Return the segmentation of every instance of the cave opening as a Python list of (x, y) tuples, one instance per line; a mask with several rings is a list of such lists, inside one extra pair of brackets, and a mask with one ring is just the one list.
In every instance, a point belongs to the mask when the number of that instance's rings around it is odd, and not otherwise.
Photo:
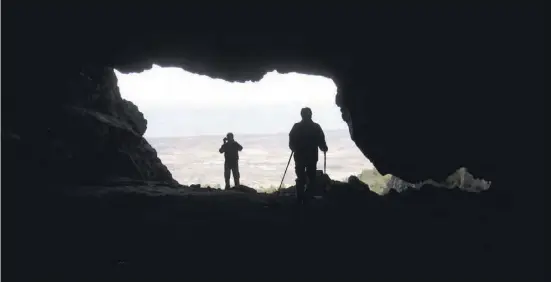
[[(300, 120), (300, 108), (309, 107), (313, 110), (313, 119), (323, 127), (329, 148), (327, 155), (327, 173), (333, 180), (346, 181), (350, 175), (357, 175), (377, 193), (383, 194), (390, 176), (381, 176), (350, 138), (348, 129), (335, 102), (337, 87), (331, 79), (321, 76), (292, 73), (267, 72), (259, 81), (231, 82), (192, 73), (180, 68), (154, 66), (150, 69), (139, 73), (123, 73), (115, 70), (121, 97), (134, 103), (143, 114), (148, 123), (144, 136), (157, 152), (158, 156), (179, 183), (185, 185), (198, 184), (215, 188), (224, 187), (223, 167), (225, 158), (218, 151), (226, 132), (233, 132), (236, 140), (245, 148), (240, 154), (240, 164), (241, 184), (266, 192), (275, 190), (279, 185), (289, 158), (288, 133), (294, 123)], [(294, 185), (295, 176), (292, 162), (283, 180), (285, 186)], [(323, 159), (321, 151), (317, 170), (323, 170)]]
[[(327, 174), (334, 180), (347, 182), (350, 176), (357, 176), (360, 181), (369, 185), (371, 190), (381, 195), (388, 193), (392, 189), (400, 192), (409, 189), (418, 189), (426, 184), (444, 188), (457, 188), (468, 191), (478, 192), (489, 189), (491, 182), (476, 178), (464, 167), (458, 169), (442, 182), (436, 182), (430, 179), (417, 183), (410, 183), (390, 174), (381, 175), (369, 160), (365, 157), (352, 140), (346, 123), (342, 120), (339, 108), (335, 105), (336, 85), (330, 78), (293, 72), (287, 73), (267, 72), (259, 81), (231, 82), (189, 72), (181, 68), (153, 65), (151, 69), (136, 73), (125, 73), (115, 70), (121, 97), (135, 104), (146, 120), (145, 138), (157, 152), (159, 158), (180, 184), (187, 185), (198, 184), (208, 187), (220, 188), (224, 186), (223, 170), (224, 158), (218, 151), (226, 132), (234, 133), (238, 142), (242, 143), (245, 149), (240, 153), (241, 184), (266, 192), (274, 191), (279, 185), (289, 157), (288, 133), (293, 124), (300, 120), (299, 112), (302, 107), (308, 106), (314, 111), (314, 120), (323, 127), (330, 150), (327, 155)], [(294, 185), (293, 163), (282, 181), (285, 187)], [(318, 170), (323, 170), (323, 159), (318, 160)]]

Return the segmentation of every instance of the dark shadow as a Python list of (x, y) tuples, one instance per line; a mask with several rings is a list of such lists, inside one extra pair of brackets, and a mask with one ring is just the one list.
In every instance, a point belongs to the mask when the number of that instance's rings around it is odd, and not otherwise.
[[(3, 49), (2, 100), (2, 272), (7, 281), (135, 281), (265, 279), (330, 280), (423, 281), (544, 281), (543, 185), (544, 55), (543, 6), (531, 3), (406, 5), (323, 3), (290, 6), (262, 4), (242, 6), (225, 1), (213, 6), (203, 1), (135, 4), (93, 2), (76, 5), (47, 2), (10, 1), (3, 3)], [(113, 68), (126, 72), (139, 72), (153, 64), (185, 66), (187, 70), (233, 81), (257, 80), (269, 69), (317, 74), (332, 78), (339, 87), (339, 99), (354, 142), (382, 174), (390, 173), (410, 182), (432, 178), (439, 181), (463, 165), (475, 175), (492, 181), (492, 189), (474, 193), (425, 185), (421, 189), (377, 195), (355, 180), (345, 183), (326, 179), (323, 197), (297, 206), (296, 195), (252, 193), (185, 187), (176, 182), (143, 136), (143, 118), (130, 103), (119, 96)], [(316, 164), (309, 150), (324, 148), (319, 127), (309, 120), (296, 124), (297, 142), (292, 144), (300, 185), (323, 181), (314, 177)], [(446, 127), (463, 119), (481, 139), (464, 140)], [(402, 140), (394, 130), (407, 134), (431, 130), (435, 136)], [(237, 177), (237, 161), (226, 167)], [(242, 147), (228, 141), (236, 153)], [(518, 164), (512, 174), (511, 164)]]

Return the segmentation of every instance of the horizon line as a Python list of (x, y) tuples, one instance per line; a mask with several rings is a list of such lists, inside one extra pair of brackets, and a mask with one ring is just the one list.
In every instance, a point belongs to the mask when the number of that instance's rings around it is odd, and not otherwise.
[[(148, 136), (144, 135), (143, 137), (147, 139), (150, 138), (172, 138), (193, 137), (208, 137), (225, 136), (226, 132), (218, 134), (212, 133), (193, 135), (177, 135), (155, 136)], [(231, 132), (236, 135), (243, 136), (258, 136), (275, 135), (279, 135), (288, 134), (288, 132), (284, 132), (258, 133), (249, 133)], [(345, 129), (329, 129), (323, 131), (325, 132), (345, 131), (348, 132), (348, 129), (344, 128)]]

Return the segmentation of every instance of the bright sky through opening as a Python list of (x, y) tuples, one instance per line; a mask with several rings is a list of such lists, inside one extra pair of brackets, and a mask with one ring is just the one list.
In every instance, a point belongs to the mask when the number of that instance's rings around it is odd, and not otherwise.
[(275, 71), (268, 73), (258, 82), (233, 83), (191, 73), (179, 68), (164, 68), (154, 65), (152, 69), (139, 73), (123, 74), (117, 71), (118, 83), (122, 97), (135, 103), (148, 121), (148, 126), (145, 137), (154, 137), (222, 135), (229, 131), (241, 134), (267, 134), (288, 132), (293, 124), (300, 120), (300, 108), (307, 106), (313, 109), (313, 117), (325, 130), (346, 129), (346, 124), (342, 121), (339, 109), (335, 104), (336, 86), (332, 80), (324, 77), (294, 73), (280, 74)]

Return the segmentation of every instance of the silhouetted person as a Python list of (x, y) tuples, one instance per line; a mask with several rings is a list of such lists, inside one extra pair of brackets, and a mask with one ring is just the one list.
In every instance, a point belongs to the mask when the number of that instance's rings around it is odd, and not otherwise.
[(307, 200), (305, 190), (305, 186), (308, 181), (308, 190), (312, 190), (315, 187), (316, 169), (318, 158), (318, 148), (322, 150), (324, 153), (328, 150), (325, 139), (324, 133), (320, 125), (312, 120), (312, 112), (310, 108), (306, 107), (301, 110), (302, 121), (294, 124), (289, 134), (289, 147), (294, 152), (295, 170), (297, 176), (296, 185), (297, 198), (300, 204)]
[(238, 164), (239, 156), (238, 152), (244, 148), (238, 143), (234, 139), (233, 133), (228, 133), (226, 137), (223, 140), (223, 145), (220, 147), (219, 152), (224, 154), (225, 160), (224, 167), (225, 189), (230, 189), (230, 171), (232, 172), (234, 180), (234, 184), (237, 188), (239, 185), (239, 177), (240, 177)]

